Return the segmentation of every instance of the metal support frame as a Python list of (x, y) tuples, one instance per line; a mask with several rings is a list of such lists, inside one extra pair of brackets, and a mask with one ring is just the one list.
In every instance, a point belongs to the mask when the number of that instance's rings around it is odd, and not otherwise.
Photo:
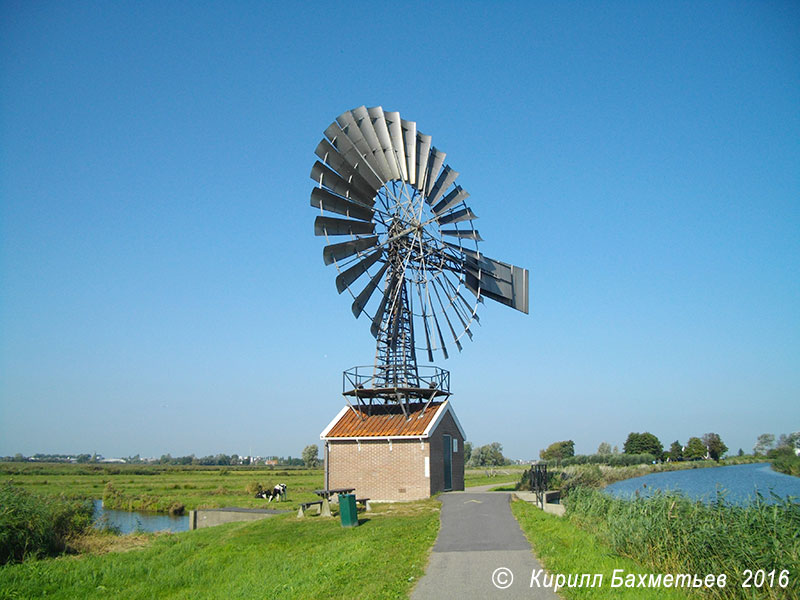
[(529, 471), (529, 475), (531, 491), (536, 495), (537, 503), (543, 510), (544, 506), (544, 498), (548, 483), (547, 468), (547, 464), (533, 464)]

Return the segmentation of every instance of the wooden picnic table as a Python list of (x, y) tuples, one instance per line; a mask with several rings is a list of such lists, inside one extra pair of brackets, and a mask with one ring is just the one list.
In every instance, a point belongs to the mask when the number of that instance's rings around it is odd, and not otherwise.
[(329, 501), (331, 496), (338, 494), (348, 494), (353, 492), (356, 488), (340, 488), (338, 489), (324, 489), (314, 490), (314, 493), (322, 498), (322, 504), (320, 512), (321, 516), (332, 516), (330, 509), (330, 505)]
[(323, 498), (329, 500), (331, 496), (339, 494), (348, 494), (353, 492), (356, 488), (340, 488), (338, 489), (324, 489), (314, 490), (314, 493)]

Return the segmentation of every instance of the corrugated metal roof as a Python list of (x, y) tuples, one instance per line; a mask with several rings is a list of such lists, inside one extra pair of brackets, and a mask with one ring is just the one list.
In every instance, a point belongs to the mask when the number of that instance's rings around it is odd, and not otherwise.
[(423, 413), (424, 403), (410, 405), (409, 410), (410, 419), (406, 419), (401, 408), (397, 405), (379, 406), (372, 406), (371, 410), (365, 407), (354, 406), (354, 410), (346, 410), (339, 419), (327, 433), (326, 438), (384, 437), (395, 436), (422, 436), (428, 426), (435, 418), (437, 412), (444, 403), (440, 402), (432, 402)]

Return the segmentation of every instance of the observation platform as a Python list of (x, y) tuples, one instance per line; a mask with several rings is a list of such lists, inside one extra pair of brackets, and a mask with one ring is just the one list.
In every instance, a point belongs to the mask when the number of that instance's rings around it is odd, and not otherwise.
[(427, 366), (417, 367), (414, 373), (404, 373), (402, 377), (394, 377), (390, 378), (380, 373), (376, 374), (374, 365), (352, 367), (343, 373), (343, 389), (342, 394), (346, 397), (354, 397), (360, 399), (382, 399), (394, 402), (406, 402), (410, 399), (418, 399), (430, 401), (436, 398), (446, 397), (450, 396), (449, 385), (449, 371), (433, 366)]

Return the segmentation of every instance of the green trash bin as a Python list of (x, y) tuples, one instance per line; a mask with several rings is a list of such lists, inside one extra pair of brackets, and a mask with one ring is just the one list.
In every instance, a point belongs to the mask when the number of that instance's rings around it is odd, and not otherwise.
[(351, 527), (358, 526), (358, 518), (357, 513), (356, 498), (354, 494), (338, 494), (339, 509), (342, 527)]

